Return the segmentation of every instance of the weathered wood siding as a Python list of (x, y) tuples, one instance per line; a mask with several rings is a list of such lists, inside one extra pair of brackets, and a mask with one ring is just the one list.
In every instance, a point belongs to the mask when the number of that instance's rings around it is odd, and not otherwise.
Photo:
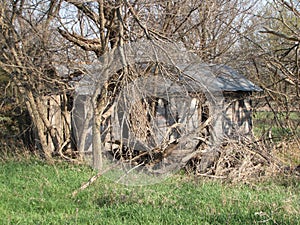
[[(115, 105), (104, 116), (104, 121), (101, 128), (102, 136), (102, 141), (107, 151), (121, 144), (139, 150), (146, 150), (156, 147), (165, 142), (174, 142), (184, 134), (189, 134), (196, 135), (201, 140), (213, 141), (213, 132), (210, 125), (204, 128), (199, 129), (212, 114), (209, 103), (203, 94), (193, 94), (188, 102), (182, 99), (172, 98), (167, 100), (160, 98), (153, 98), (143, 99), (130, 104), (123, 108)], [(221, 128), (226, 136), (230, 139), (242, 135), (249, 135), (252, 131), (252, 114), (250, 98), (251, 92), (224, 92), (224, 116), (223, 123)], [(86, 116), (89, 110), (85, 104), (87, 100), (87, 96), (82, 96), (76, 100), (76, 114), (73, 115), (73, 128), (77, 133), (82, 134)], [(87, 123), (88, 127), (84, 150), (88, 152), (92, 152), (92, 135), (91, 126)], [(187, 148), (197, 145), (197, 141), (190, 141), (184, 144)], [(80, 136), (77, 136), (77, 140), (80, 141)], [(56, 115), (54, 109), (52, 116)]]
[[(201, 122), (201, 119), (205, 117), (201, 113), (205, 111), (201, 108), (203, 100), (194, 97), (189, 100), (185, 100), (178, 98), (171, 98), (167, 100), (160, 98), (150, 98), (135, 102), (129, 109), (129, 115), (125, 116), (126, 112), (121, 108), (117, 111), (113, 111), (109, 121), (110, 126), (104, 125), (110, 130), (105, 134), (104, 142), (111, 142), (109, 143), (121, 142), (127, 146), (131, 146), (136, 140), (139, 140), (139, 147), (142, 147), (150, 149), (159, 146), (164, 143), (171, 143), (177, 140), (184, 134), (184, 135), (195, 133)], [(111, 148), (112, 144), (106, 144), (107, 148)], [(192, 139), (188, 142), (192, 145)]]
[(251, 92), (224, 92), (224, 100), (225, 98), (224, 107), (224, 112), (225, 110), (223, 126), (224, 133), (227, 137), (231, 138), (235, 138), (243, 136), (252, 135), (252, 113), (251, 102), (250, 98)]

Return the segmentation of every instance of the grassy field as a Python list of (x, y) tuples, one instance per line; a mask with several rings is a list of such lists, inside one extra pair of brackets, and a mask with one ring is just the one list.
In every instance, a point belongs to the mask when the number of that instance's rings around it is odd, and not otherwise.
[(268, 131), (271, 131), (274, 141), (281, 141), (284, 139), (289, 139), (294, 135), (298, 135), (296, 136), (300, 137), (300, 112), (291, 112), (288, 114), (283, 112), (279, 112), (274, 115), (274, 113), (273, 112), (263, 111), (258, 111), (253, 114), (254, 120), (253, 118), (254, 127), (253, 131), (256, 136), (259, 137)]
[(0, 224), (300, 224), (300, 181), (295, 178), (291, 179), (283, 178), (256, 184), (244, 184), (234, 185), (221, 183), (217, 181), (189, 178), (185, 176), (176, 175), (163, 183), (149, 186), (133, 187), (125, 186), (110, 182), (104, 178), (100, 178), (91, 186), (79, 193), (76, 197), (72, 197), (72, 192), (80, 187), (82, 183), (88, 180), (96, 172), (85, 166), (75, 166), (62, 163), (49, 164), (33, 159), (17, 161), (16, 160), (2, 161), (0, 165)]
[(269, 148), (272, 149), (272, 154), (279, 158), (284, 164), (292, 166), (296, 166), (300, 165), (300, 151), (299, 147), (300, 135), (300, 112), (291, 112), (288, 114), (284, 112), (277, 112), (274, 116), (274, 112), (264, 111), (259, 111), (254, 113), (253, 126), (253, 130), (254, 134), (257, 139), (266, 140), (265, 143), (269, 143)]

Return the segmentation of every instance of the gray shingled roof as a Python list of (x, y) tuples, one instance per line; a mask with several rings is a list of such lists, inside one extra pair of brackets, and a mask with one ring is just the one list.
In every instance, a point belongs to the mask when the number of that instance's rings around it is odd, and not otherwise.
[(219, 88), (224, 91), (254, 91), (259, 92), (263, 90), (258, 86), (254, 84), (245, 77), (230, 67), (225, 65), (212, 65), (209, 67), (211, 67), (213, 74), (217, 77), (217, 81), (214, 85), (218, 85)]
[[(226, 65), (220, 64), (214, 64), (210, 65), (203, 63), (198, 64), (186, 65), (178, 65), (178, 67), (184, 74), (188, 75), (188, 79), (183, 78), (183, 80), (180, 80), (180, 74), (179, 77), (179, 82), (185, 83), (186, 88), (191, 92), (197, 92), (205, 86), (211, 91), (215, 90), (218, 91), (232, 91), (259, 92), (263, 90), (258, 86), (253, 83), (244, 76), (235, 70), (230, 67)], [(95, 77), (102, 77), (96, 74), (88, 74), (79, 82), (80, 86), (77, 86), (76, 91), (82, 95), (88, 95), (92, 93), (95, 83), (101, 83), (101, 81), (95, 81)], [(172, 83), (157, 82), (157, 87), (162, 86), (165, 91), (167, 86), (175, 88)]]
[(179, 82), (184, 85), (189, 92), (198, 92), (200, 88), (202, 92), (206, 90), (209, 91), (232, 91), (259, 92), (263, 90), (260, 87), (254, 84), (244, 76), (235, 70), (228, 66), (220, 64), (214, 64), (196, 63), (198, 64), (184, 65), (177, 65), (179, 69), (185, 76), (179, 75)]

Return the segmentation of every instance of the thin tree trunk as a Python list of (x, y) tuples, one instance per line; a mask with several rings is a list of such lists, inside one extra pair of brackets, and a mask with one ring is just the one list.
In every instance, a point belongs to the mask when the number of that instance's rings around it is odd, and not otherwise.
[(87, 138), (89, 134), (90, 122), (93, 121), (93, 104), (91, 98), (91, 96), (85, 96), (87, 97), (82, 99), (82, 96), (77, 96), (77, 98), (75, 101), (75, 107), (79, 107), (84, 108), (82, 112), (77, 114), (73, 114), (73, 117), (76, 117), (76, 120), (79, 120), (79, 123), (73, 124), (73, 129), (75, 129), (77, 134), (76, 137), (77, 146), (79, 154), (79, 160), (84, 160), (85, 152), (85, 151), (89, 149), (84, 149), (86, 148), (86, 144)]
[(101, 171), (103, 167), (102, 156), (102, 152), (101, 133), (101, 116), (99, 114), (95, 114), (93, 118), (93, 128), (92, 126), (93, 134), (93, 167), (98, 170)]

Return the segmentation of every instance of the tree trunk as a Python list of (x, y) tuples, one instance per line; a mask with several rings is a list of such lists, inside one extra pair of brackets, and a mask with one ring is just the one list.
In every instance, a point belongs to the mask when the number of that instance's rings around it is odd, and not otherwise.
[[(94, 109), (93, 125), (92, 130), (93, 128), (93, 167), (98, 170), (101, 171), (103, 167), (102, 154), (102, 149), (101, 130), (102, 116), (105, 109), (108, 103), (107, 102), (107, 98), (103, 97), (99, 103), (97, 101), (98, 98), (94, 98), (98, 95), (95, 95), (93, 99), (94, 100), (94, 104), (92, 105), (96, 106)], [(102, 96), (106, 96), (105, 95), (107, 89), (102, 89), (101, 97)], [(94, 93), (97, 94), (100, 92), (100, 89), (99, 89)]]
[(29, 114), (35, 127), (35, 132), (37, 135), (36, 140), (38, 140), (37, 146), (47, 160), (49, 160), (53, 157), (53, 153), (59, 154), (63, 154), (63, 149), (67, 147), (68, 142), (70, 142), (71, 138), (69, 118), (70, 117), (66, 109), (63, 113), (61, 109), (62, 107), (61, 96), (57, 95), (49, 97), (50, 96), (34, 96), (30, 90), (26, 90), (24, 94), (26, 94), (28, 100), (26, 104)]
[(45, 159), (50, 160), (52, 157), (52, 151), (50, 147), (50, 145), (48, 145), (47, 138), (45, 131), (45, 127), (42, 119), (40, 116), (39, 110), (37, 106), (32, 93), (31, 91), (28, 91), (27, 96), (28, 101), (26, 103), (27, 108), (29, 113), (36, 128), (37, 134), (38, 134), (38, 138), (42, 153), (45, 158)]

